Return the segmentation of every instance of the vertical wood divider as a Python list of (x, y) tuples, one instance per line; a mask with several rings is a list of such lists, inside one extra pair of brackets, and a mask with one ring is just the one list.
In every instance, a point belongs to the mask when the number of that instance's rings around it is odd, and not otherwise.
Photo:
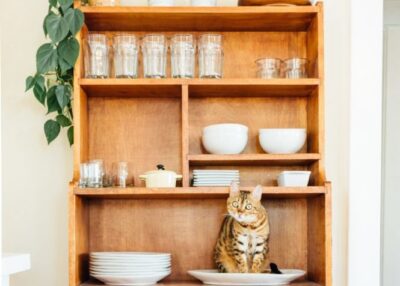
[(326, 266), (325, 272), (326, 286), (332, 286), (332, 218), (331, 220), (332, 214), (332, 207), (331, 182), (326, 182), (325, 185), (326, 190), (325, 199), (325, 268)]
[(74, 68), (74, 96), (73, 101), (74, 123), (74, 164), (73, 181), (77, 181), (79, 178), (79, 167), (80, 163), (87, 159), (88, 153), (88, 137), (87, 139), (88, 132), (87, 101), (87, 96), (85, 92), (81, 89), (80, 84), (80, 80), (83, 75), (83, 57), (84, 51), (83, 44), (83, 40), (87, 33), (87, 29), (85, 25), (77, 35), (77, 39), (80, 45), (80, 52), (76, 64)]
[(183, 187), (189, 187), (190, 183), (189, 164), (188, 158), (189, 150), (189, 86), (185, 83), (182, 87), (182, 96), (181, 100), (182, 114), (182, 127), (181, 125), (182, 131), (182, 173), (183, 177), (182, 184)]

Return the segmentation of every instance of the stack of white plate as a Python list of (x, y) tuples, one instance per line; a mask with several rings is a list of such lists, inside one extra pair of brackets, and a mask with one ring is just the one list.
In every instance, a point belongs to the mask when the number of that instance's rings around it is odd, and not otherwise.
[(193, 186), (198, 187), (205, 186), (203, 187), (210, 186), (230, 186), (231, 182), (235, 181), (239, 183), (240, 175), (238, 170), (194, 170), (193, 173), (194, 180), (193, 181)]
[(95, 278), (109, 285), (152, 285), (156, 283), (167, 276), (171, 273), (171, 255), (167, 253), (123, 252), (92, 252), (90, 255), (90, 275)]

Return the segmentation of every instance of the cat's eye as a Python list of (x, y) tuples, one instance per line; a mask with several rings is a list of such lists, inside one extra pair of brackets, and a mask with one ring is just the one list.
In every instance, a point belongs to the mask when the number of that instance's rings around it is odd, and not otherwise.
[(245, 208), (247, 209), (245, 210), (251, 210), (252, 209), (252, 205), (251, 204), (247, 204)]
[(233, 207), (236, 208), (239, 206), (239, 205), (237, 201), (234, 201), (232, 204)]

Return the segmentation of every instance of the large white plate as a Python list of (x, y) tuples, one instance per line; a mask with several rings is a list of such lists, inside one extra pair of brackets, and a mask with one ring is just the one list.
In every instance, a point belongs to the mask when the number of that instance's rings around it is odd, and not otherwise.
[(171, 263), (159, 264), (153, 264), (133, 263), (107, 263), (109, 264), (101, 263), (95, 263), (91, 262), (89, 267), (96, 268), (116, 269), (125, 268), (165, 268), (170, 267)]
[(188, 271), (189, 274), (200, 280), (205, 284), (212, 285), (219, 285), (252, 286), (270, 286), (285, 285), (305, 275), (305, 271), (301, 270), (290, 269), (281, 270), (282, 274), (274, 274), (262, 273), (258, 274), (250, 273), (252, 274), (232, 273), (220, 273), (216, 270), (194, 270)]
[(193, 173), (194, 174), (202, 175), (217, 174), (234, 175), (238, 175), (239, 173), (239, 171), (237, 170), (194, 170)]
[(145, 252), (91, 252), (90, 255), (92, 257), (130, 257), (141, 258), (145, 257), (158, 258), (170, 257), (172, 255), (169, 253), (165, 253)]
[(195, 187), (208, 186), (223, 187), (230, 186), (230, 183), (194, 183), (193, 186)]
[(157, 273), (150, 275), (140, 275), (124, 276), (102, 275), (92, 275), (92, 278), (93, 277), (107, 284), (107, 285), (124, 286), (138, 286), (153, 285), (157, 283), (159, 281), (166, 277), (171, 273), (169, 272), (165, 272), (163, 273)]
[(138, 271), (97, 271), (91, 270), (89, 271), (90, 275), (102, 275), (109, 276), (107, 275), (114, 276), (121, 276), (148, 275), (152, 275), (160, 273), (170, 272), (172, 270), (170, 269), (161, 269), (163, 270), (149, 271), (144, 270)]
[(115, 268), (117, 267), (112, 268), (96, 267), (90, 266), (90, 271), (101, 272), (154, 272), (163, 272), (168, 271), (172, 268), (168, 267), (123, 267)]
[(90, 259), (90, 264), (98, 266), (117, 266), (121, 265), (132, 266), (167, 266), (171, 264), (171, 261), (159, 261), (155, 262), (137, 261), (127, 261), (115, 260), (117, 261), (111, 260), (106, 260), (108, 261), (100, 260)]
[(97, 262), (135, 262), (140, 263), (138, 262), (147, 263), (166, 263), (171, 261), (171, 258), (160, 259), (144, 258), (139, 258), (119, 257), (114, 257), (102, 258), (98, 258), (90, 257), (90, 261)]

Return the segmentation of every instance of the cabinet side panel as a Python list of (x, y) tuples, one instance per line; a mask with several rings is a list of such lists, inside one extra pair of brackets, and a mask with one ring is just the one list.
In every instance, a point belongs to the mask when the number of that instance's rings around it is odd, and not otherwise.
[(78, 286), (89, 278), (87, 270), (88, 268), (89, 236), (88, 228), (89, 216), (88, 209), (83, 198), (81, 198), (73, 194), (72, 185), (69, 194), (69, 286)]

